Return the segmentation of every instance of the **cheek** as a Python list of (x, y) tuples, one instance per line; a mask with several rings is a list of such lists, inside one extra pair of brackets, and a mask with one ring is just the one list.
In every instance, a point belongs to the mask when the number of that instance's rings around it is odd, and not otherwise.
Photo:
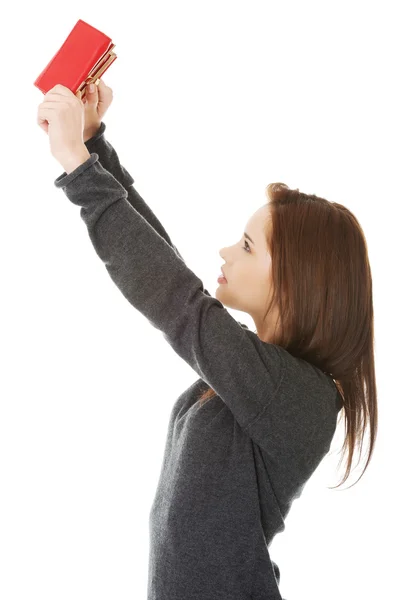
[(268, 296), (270, 292), (270, 271), (269, 266), (264, 264), (258, 267), (252, 275), (252, 279), (254, 283), (254, 289), (260, 301), (265, 301)]

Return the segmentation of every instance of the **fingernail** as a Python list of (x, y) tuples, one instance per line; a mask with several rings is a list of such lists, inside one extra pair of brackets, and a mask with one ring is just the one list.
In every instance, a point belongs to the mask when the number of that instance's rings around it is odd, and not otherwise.
[(89, 92), (92, 93), (94, 92), (94, 88), (95, 88), (94, 84), (90, 84), (89, 87)]

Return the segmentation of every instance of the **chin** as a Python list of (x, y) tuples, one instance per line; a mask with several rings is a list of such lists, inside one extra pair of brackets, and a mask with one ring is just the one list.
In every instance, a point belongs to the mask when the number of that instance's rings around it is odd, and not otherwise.
[(220, 283), (216, 289), (215, 293), (215, 297), (219, 299), (218, 296), (222, 296), (221, 297), (225, 294), (221, 293), (220, 288), (223, 287)]

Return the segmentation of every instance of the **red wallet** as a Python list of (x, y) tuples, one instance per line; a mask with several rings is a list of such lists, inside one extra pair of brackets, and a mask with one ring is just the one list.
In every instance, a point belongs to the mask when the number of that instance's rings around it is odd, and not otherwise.
[(83, 20), (79, 19), (61, 47), (35, 81), (34, 85), (45, 94), (57, 84), (61, 84), (67, 87), (76, 95), (81, 91), (81, 99), (85, 97), (86, 86), (91, 83), (98, 85), (101, 77), (118, 56), (113, 51), (115, 46), (109, 37)]

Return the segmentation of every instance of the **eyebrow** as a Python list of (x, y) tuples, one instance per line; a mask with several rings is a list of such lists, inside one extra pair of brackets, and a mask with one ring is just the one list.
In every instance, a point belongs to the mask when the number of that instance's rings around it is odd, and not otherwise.
[(254, 242), (249, 235), (245, 232), (244, 231), (244, 236), (248, 239), (249, 239), (252, 244), (255, 245)]

